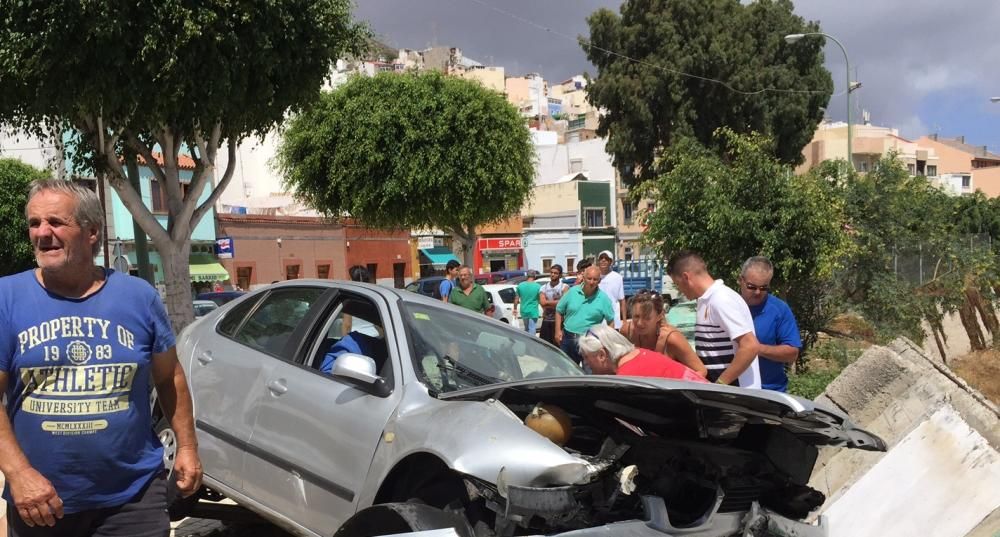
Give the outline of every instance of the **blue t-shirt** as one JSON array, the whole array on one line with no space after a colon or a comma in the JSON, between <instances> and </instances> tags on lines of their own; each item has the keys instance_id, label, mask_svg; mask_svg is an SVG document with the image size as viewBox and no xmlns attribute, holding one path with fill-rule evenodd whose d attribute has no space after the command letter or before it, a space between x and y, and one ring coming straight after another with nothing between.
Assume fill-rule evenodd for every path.
<instances>
[{"instance_id":1,"label":"blue t-shirt","mask_svg":"<svg viewBox=\"0 0 1000 537\"><path fill-rule=\"evenodd\" d=\"M381 338L376 337L357 331L352 331L333 345L324 357L320 367L320 371L326 374L331 374L333 365L336 359L341 355L347 353L359 354L373 358L378 358L373 355L382 341Z\"/></svg>"},{"instance_id":2,"label":"blue t-shirt","mask_svg":"<svg viewBox=\"0 0 1000 537\"><path fill-rule=\"evenodd\" d=\"M167 351L176 343L163 303L155 289L141 279L109 270L104 285L95 293L79 300L54 295L39 284L31 270L0 279L0 371L7 373L8 412L16 439L33 467L51 482L69 513L126 504L163 468L162 447L152 428L150 401L151 354ZM9 486L3 495L9 501Z\"/></svg>"},{"instance_id":3,"label":"blue t-shirt","mask_svg":"<svg viewBox=\"0 0 1000 537\"><path fill-rule=\"evenodd\" d=\"M453 281L446 278L442 280L439 286L439 291L440 297L449 297L454 285Z\"/></svg>"},{"instance_id":4,"label":"blue t-shirt","mask_svg":"<svg viewBox=\"0 0 1000 537\"><path fill-rule=\"evenodd\" d=\"M798 326L790 307L782 300L772 295L767 295L763 303L749 308L753 318L756 337L761 344L770 345L788 345L801 349L802 345ZM759 356L758 363L761 376L763 389L786 392L788 384L788 380L785 368L785 364Z\"/></svg>"}]
</instances>

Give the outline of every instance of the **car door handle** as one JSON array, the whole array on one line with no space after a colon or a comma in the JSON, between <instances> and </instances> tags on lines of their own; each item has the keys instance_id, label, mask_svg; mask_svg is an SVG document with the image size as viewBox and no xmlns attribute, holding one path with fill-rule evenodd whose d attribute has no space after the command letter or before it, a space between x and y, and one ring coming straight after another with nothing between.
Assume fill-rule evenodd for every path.
<instances>
[{"instance_id":1,"label":"car door handle","mask_svg":"<svg viewBox=\"0 0 1000 537\"><path fill-rule=\"evenodd\" d=\"M284 379L271 380L273 381L268 382L267 387L270 392L275 395L278 396L285 394L288 390L286 383Z\"/></svg>"},{"instance_id":2,"label":"car door handle","mask_svg":"<svg viewBox=\"0 0 1000 537\"><path fill-rule=\"evenodd\" d=\"M212 362L213 358L210 352L206 351L198 355L197 359L202 365L206 365Z\"/></svg>"}]
</instances>

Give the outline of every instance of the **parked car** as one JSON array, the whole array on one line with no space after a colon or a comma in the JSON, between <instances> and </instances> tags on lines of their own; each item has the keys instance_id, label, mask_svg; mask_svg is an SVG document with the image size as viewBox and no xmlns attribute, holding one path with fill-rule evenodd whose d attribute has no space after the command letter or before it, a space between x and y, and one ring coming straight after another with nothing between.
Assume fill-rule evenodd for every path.
<instances>
[{"instance_id":1,"label":"parked car","mask_svg":"<svg viewBox=\"0 0 1000 537\"><path fill-rule=\"evenodd\" d=\"M514 315L514 303L516 295L516 286L505 283L499 284L489 284L483 285L491 304L495 305L493 316L496 319L516 327L521 327L521 320Z\"/></svg>"},{"instance_id":2,"label":"parked car","mask_svg":"<svg viewBox=\"0 0 1000 537\"><path fill-rule=\"evenodd\" d=\"M826 535L823 518L814 526L801 521L825 499L807 484L821 445L884 451L882 439L857 428L840 411L782 393L664 379L588 375L554 346L504 324L417 294L348 281L296 280L269 286L205 316L179 334L178 349L192 393L205 484L214 498L218 492L296 535L354 537L451 528L462 537L529 535L733 536ZM367 355L341 354L327 375L317 370L331 346L343 337L345 315L373 326ZM172 434L164 418L157 427L169 447Z\"/></svg>"},{"instance_id":3,"label":"parked car","mask_svg":"<svg viewBox=\"0 0 1000 537\"><path fill-rule=\"evenodd\" d=\"M223 291L221 292L207 292L199 293L196 297L197 300L209 300L220 306L224 305L244 295L246 292L238 291Z\"/></svg>"},{"instance_id":4,"label":"parked car","mask_svg":"<svg viewBox=\"0 0 1000 537\"><path fill-rule=\"evenodd\" d=\"M405 286L405 290L440 300L440 282L446 278L443 276L432 276L419 279Z\"/></svg>"},{"instance_id":5,"label":"parked car","mask_svg":"<svg viewBox=\"0 0 1000 537\"><path fill-rule=\"evenodd\" d=\"M194 300L192 304L193 304L194 314L196 318L202 317L213 311L220 306L214 302L210 300Z\"/></svg>"}]
</instances>

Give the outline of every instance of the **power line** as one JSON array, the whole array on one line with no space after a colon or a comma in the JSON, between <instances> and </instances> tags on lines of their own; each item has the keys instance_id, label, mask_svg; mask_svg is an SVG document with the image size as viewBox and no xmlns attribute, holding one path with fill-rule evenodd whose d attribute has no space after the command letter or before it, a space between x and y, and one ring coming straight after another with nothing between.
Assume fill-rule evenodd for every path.
<instances>
[{"instance_id":1,"label":"power line","mask_svg":"<svg viewBox=\"0 0 1000 537\"><path fill-rule=\"evenodd\" d=\"M686 72L634 58L624 54L592 44L589 40L580 39L560 32L551 28L489 4L482 0L467 0L481 6L540 30L574 42L580 43L584 46L603 53L621 58L634 63L681 76L700 80L720 85L738 94L752 96L770 92L776 93L807 94L824 93L818 90L801 90L774 88L765 88L752 91L746 91L733 87L727 82ZM830 95L832 97L842 96L848 92L844 90Z\"/></svg>"}]
</instances>

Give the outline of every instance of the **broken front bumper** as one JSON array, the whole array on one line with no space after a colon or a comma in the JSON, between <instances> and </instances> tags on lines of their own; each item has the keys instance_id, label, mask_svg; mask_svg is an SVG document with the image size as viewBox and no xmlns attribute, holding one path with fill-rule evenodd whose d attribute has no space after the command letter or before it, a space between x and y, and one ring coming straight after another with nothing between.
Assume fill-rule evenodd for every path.
<instances>
[{"instance_id":1,"label":"broken front bumper","mask_svg":"<svg viewBox=\"0 0 1000 537\"><path fill-rule=\"evenodd\" d=\"M549 537L595 537L599 536L616 537L735 537L826 537L828 533L824 518L820 516L816 526L787 518L761 507L755 501L749 511L744 513L716 513L703 523L690 527L676 528L670 523L666 507L661 497L643 496L643 504L647 517L646 521L628 521L556 534Z\"/></svg>"}]
</instances>

